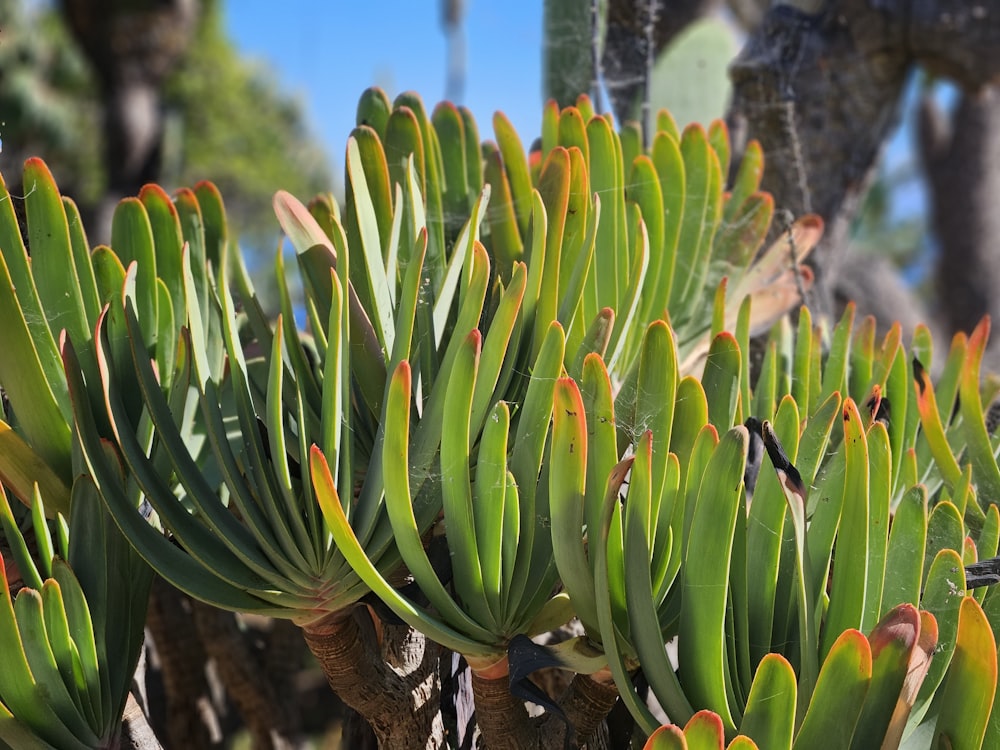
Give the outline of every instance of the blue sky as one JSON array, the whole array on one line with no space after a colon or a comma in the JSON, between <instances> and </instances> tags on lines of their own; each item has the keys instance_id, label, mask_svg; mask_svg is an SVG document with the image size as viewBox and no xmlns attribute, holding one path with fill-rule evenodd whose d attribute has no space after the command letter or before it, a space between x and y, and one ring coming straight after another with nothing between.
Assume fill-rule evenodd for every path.
<instances>
[{"instance_id":1,"label":"blue sky","mask_svg":"<svg viewBox=\"0 0 1000 750\"><path fill-rule=\"evenodd\" d=\"M266 65L285 89L303 100L311 128L324 145L336 174L341 172L347 137L353 127L357 98L366 87L379 84L391 97L409 89L420 93L429 112L445 95L447 72L447 44L440 20L440 0L371 0L359 3L342 0L297 0L283 4L279 10L274 0L226 0L227 28L241 53ZM541 0L465 0L464 24L466 59L465 104L475 115L482 139L492 138L491 117L499 108L511 119L526 148L538 133L543 101L541 80L543 21ZM912 131L904 125L890 142L886 153L891 171L912 157ZM893 215L911 215L922 207L922 195L914 184L893 196Z\"/></svg>"},{"instance_id":2,"label":"blue sky","mask_svg":"<svg viewBox=\"0 0 1000 750\"><path fill-rule=\"evenodd\" d=\"M243 53L268 65L284 88L304 100L312 129L325 145L338 172L341 168L346 141L354 123L355 107L360 93L370 85L380 85L391 97L407 89L420 93L429 113L446 92L447 50L438 0L372 0L358 3L339 0L300 0L279 5L272 0L230 0L226 3L227 25L234 42ZM498 108L509 117L527 147L539 130L542 106L541 71L542 7L540 0L512 0L508 2L465 0L466 72L465 101L477 120L481 138L492 138L491 117Z\"/></svg>"}]
</instances>

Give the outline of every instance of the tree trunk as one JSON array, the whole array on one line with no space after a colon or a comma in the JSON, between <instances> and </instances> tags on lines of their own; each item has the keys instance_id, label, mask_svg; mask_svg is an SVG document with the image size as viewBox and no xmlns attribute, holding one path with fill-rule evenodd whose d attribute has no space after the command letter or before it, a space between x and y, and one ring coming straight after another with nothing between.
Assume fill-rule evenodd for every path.
<instances>
[{"instance_id":1,"label":"tree trunk","mask_svg":"<svg viewBox=\"0 0 1000 750\"><path fill-rule=\"evenodd\" d=\"M105 121L105 160L109 181L107 194L89 227L100 242L107 241L114 208L122 197L135 195L145 183L155 181L159 175L162 138L161 88L166 77L178 63L192 38L199 9L198 0L62 0L62 9L68 25L95 71L101 86Z\"/></svg>"},{"instance_id":2,"label":"tree trunk","mask_svg":"<svg viewBox=\"0 0 1000 750\"><path fill-rule=\"evenodd\" d=\"M936 278L940 312L949 335L960 331L971 332L984 313L1000 321L1000 257L995 248L1000 233L1000 213L996 209L996 200L1000 192L1000 92L991 87L979 95L963 94L949 123L933 100L928 97L921 104L920 118L921 154L928 179L931 201L931 223L940 247ZM998 347L994 338L989 350L992 367L998 366Z\"/></svg>"},{"instance_id":3,"label":"tree trunk","mask_svg":"<svg viewBox=\"0 0 1000 750\"><path fill-rule=\"evenodd\" d=\"M829 315L833 308L833 291L849 225L872 175L881 147L896 122L899 100L906 77L918 63L935 73L949 76L968 89L981 88L1000 74L1000 8L980 0L825 0L814 14L810 3L801 0L795 5L773 5L730 68L735 93L730 118L734 135L743 143L753 137L762 144L767 161L762 188L773 193L776 207L799 215L815 211L825 220L828 232L809 260L816 273L815 298L810 301L818 313Z\"/></svg>"},{"instance_id":4,"label":"tree trunk","mask_svg":"<svg viewBox=\"0 0 1000 750\"><path fill-rule=\"evenodd\" d=\"M440 682L438 673L439 647L406 626L384 625L375 619L368 607L358 606L348 611L338 612L302 627L306 642L320 664L330 686L343 702L363 716L373 728L380 747L395 750L427 750L444 746L445 734L440 711Z\"/></svg>"}]
</instances>

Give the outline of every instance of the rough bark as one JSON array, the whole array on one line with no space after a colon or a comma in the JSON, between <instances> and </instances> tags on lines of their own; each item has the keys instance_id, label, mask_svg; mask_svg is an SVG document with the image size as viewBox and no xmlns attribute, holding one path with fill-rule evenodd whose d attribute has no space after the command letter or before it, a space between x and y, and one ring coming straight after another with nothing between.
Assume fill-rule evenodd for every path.
<instances>
[{"instance_id":1,"label":"rough bark","mask_svg":"<svg viewBox=\"0 0 1000 750\"><path fill-rule=\"evenodd\" d=\"M901 44L903 26L881 18L849 19L851 9L831 7L815 16L785 5L772 8L731 67L734 131L761 142L767 161L761 188L773 194L777 210L786 209L796 216L816 212L824 219L827 229L823 240L810 257L817 278L811 303L822 315L833 313L832 283L850 222L869 183L884 140L896 123L897 105L909 64ZM850 0L836 6L855 4Z\"/></svg>"},{"instance_id":2,"label":"rough bark","mask_svg":"<svg viewBox=\"0 0 1000 750\"><path fill-rule=\"evenodd\" d=\"M774 195L777 208L789 209L795 215L816 211L825 220L828 233L809 261L816 273L815 297L810 301L821 315L833 312L833 292L850 222L873 173L883 143L896 121L900 96L906 77L917 64L952 78L969 89L982 88L1000 75L1000 9L978 0L828 0L813 14L787 4L772 7L731 67L734 95L731 117L732 131L742 139L757 138L768 159L762 186Z\"/></svg>"},{"instance_id":3,"label":"rough bark","mask_svg":"<svg viewBox=\"0 0 1000 750\"><path fill-rule=\"evenodd\" d=\"M636 106L646 89L650 70L647 63L650 36L654 58L686 27L709 12L718 4L717 0L610 0L607 12L607 28L601 64L605 83L615 116L621 122L636 118Z\"/></svg>"},{"instance_id":4,"label":"rough bark","mask_svg":"<svg viewBox=\"0 0 1000 750\"><path fill-rule=\"evenodd\" d=\"M438 668L440 648L408 628L397 626L384 626L374 619L369 608L358 606L349 611L334 613L303 627L306 643L319 662L330 686L344 702L368 721L378 738L380 747L404 750L424 750L441 747L445 741L444 728L441 719Z\"/></svg>"},{"instance_id":5,"label":"rough bark","mask_svg":"<svg viewBox=\"0 0 1000 750\"><path fill-rule=\"evenodd\" d=\"M157 728L168 741L171 747L182 747L197 750L218 747L222 739L219 722L204 671L206 656L191 616L190 600L175 588L157 576L153 582L147 618L147 627L154 643L163 687L163 714L156 723ZM154 707L161 701L153 700Z\"/></svg>"},{"instance_id":6,"label":"rough bark","mask_svg":"<svg viewBox=\"0 0 1000 750\"><path fill-rule=\"evenodd\" d=\"M482 738L481 750L516 750L524 748L584 747L594 750L606 747L608 739L604 721L618 699L618 691L613 682L601 682L588 675L576 674L558 702L565 715L566 722L550 713L531 718L522 699L511 694L508 673L488 677L473 670L472 683L477 722Z\"/></svg>"},{"instance_id":7,"label":"rough bark","mask_svg":"<svg viewBox=\"0 0 1000 750\"><path fill-rule=\"evenodd\" d=\"M511 694L509 684L509 676L505 673L497 677L487 677L473 670L472 683L477 722L481 735L480 750L517 750L538 748L538 739L523 700Z\"/></svg>"}]
</instances>

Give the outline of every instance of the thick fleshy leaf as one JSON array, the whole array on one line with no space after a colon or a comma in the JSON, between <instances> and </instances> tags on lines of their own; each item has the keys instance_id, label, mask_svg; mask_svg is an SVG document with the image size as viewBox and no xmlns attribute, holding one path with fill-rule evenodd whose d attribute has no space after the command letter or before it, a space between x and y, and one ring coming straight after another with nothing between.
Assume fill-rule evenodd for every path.
<instances>
[{"instance_id":1,"label":"thick fleshy leaf","mask_svg":"<svg viewBox=\"0 0 1000 750\"><path fill-rule=\"evenodd\" d=\"M396 470L401 466L410 466L409 441L409 409L411 389L411 372L408 362L402 362L391 380L386 415L388 423L385 448L383 453L386 505L395 535L395 542L404 561L430 602L452 626L485 640L492 638L490 632L461 610L441 582L428 557L421 538L421 532L414 514L409 472ZM323 454L313 450L313 480L321 508L341 551L365 582L381 595L379 590L369 580L381 581L390 571L377 571L375 562L370 560L351 529L336 530L347 522L339 499L333 493L332 476L328 481L329 469ZM414 617L422 620L427 618L399 594L393 593L391 598ZM346 548L340 538L349 531L350 542ZM357 567L358 554L364 555L363 570Z\"/></svg>"},{"instance_id":2,"label":"thick fleshy leaf","mask_svg":"<svg viewBox=\"0 0 1000 750\"><path fill-rule=\"evenodd\" d=\"M726 602L733 534L737 513L742 512L742 485L748 441L747 430L741 426L727 432L716 448L706 469L692 517L689 540L682 569L683 594L679 638L679 664L680 676L694 705L715 710L721 717L728 732L736 730L728 675L733 666L727 663L725 629Z\"/></svg>"},{"instance_id":3,"label":"thick fleshy leaf","mask_svg":"<svg viewBox=\"0 0 1000 750\"><path fill-rule=\"evenodd\" d=\"M119 203L115 211L112 226L111 246L127 269L134 262L136 266L136 288L137 312L146 345L150 348L156 344L158 305L156 257L152 228L148 215L141 201L136 198L126 198Z\"/></svg>"},{"instance_id":4,"label":"thick fleshy leaf","mask_svg":"<svg viewBox=\"0 0 1000 750\"><path fill-rule=\"evenodd\" d=\"M59 747L83 750L92 746L76 736L75 732L60 718L57 706L50 702L47 693L49 686L36 682L33 668L29 661L29 656L19 632L18 621L8 587L4 585L0 598L0 649L4 654L4 669L0 671L0 698L9 710L43 739ZM7 576L4 560L0 556L0 577L6 584ZM30 596L33 590L23 589L24 594Z\"/></svg>"},{"instance_id":5,"label":"thick fleshy leaf","mask_svg":"<svg viewBox=\"0 0 1000 750\"><path fill-rule=\"evenodd\" d=\"M934 742L947 742L949 746L956 749L982 747L997 685L997 644L987 618L977 601L971 597L964 597L961 603L955 648L946 680L938 697L940 704Z\"/></svg>"},{"instance_id":6,"label":"thick fleshy leaf","mask_svg":"<svg viewBox=\"0 0 1000 750\"><path fill-rule=\"evenodd\" d=\"M696 713L686 724L684 728L684 736L689 750L723 750L725 737L722 719L712 711L703 710Z\"/></svg>"},{"instance_id":7,"label":"thick fleshy leaf","mask_svg":"<svg viewBox=\"0 0 1000 750\"><path fill-rule=\"evenodd\" d=\"M861 626L865 610L866 588L861 582L867 580L869 559L868 518L869 473L868 468L869 451L860 415L853 400L847 399L843 411L844 439L846 462L842 516L839 528L833 566L832 589L830 593L830 604L823 630L821 654L827 654L840 634L850 628Z\"/></svg>"},{"instance_id":8,"label":"thick fleshy leaf","mask_svg":"<svg viewBox=\"0 0 1000 750\"><path fill-rule=\"evenodd\" d=\"M920 415L923 434L930 448L931 453L945 481L951 486L960 479L961 471L948 443L944 431L934 389L929 376L919 360L913 359L913 366L917 409Z\"/></svg>"},{"instance_id":9,"label":"thick fleshy leaf","mask_svg":"<svg viewBox=\"0 0 1000 750\"><path fill-rule=\"evenodd\" d=\"M918 604L923 576L924 554L927 532L926 490L919 485L910 489L897 504L891 527L885 569L885 581L882 600L883 610L903 603Z\"/></svg>"},{"instance_id":10,"label":"thick fleshy leaf","mask_svg":"<svg viewBox=\"0 0 1000 750\"><path fill-rule=\"evenodd\" d=\"M955 593L965 590L964 572L959 554L952 549L942 549L935 557L925 580L925 586L921 599L921 608L934 615L937 625L937 646L925 677L914 701L910 724L918 723L928 711L939 687L944 679L955 649L960 615L960 608L964 597Z\"/></svg>"},{"instance_id":11,"label":"thick fleshy leaf","mask_svg":"<svg viewBox=\"0 0 1000 750\"><path fill-rule=\"evenodd\" d=\"M860 749L868 746L874 741L885 736L890 725L892 715L903 690L915 650L919 649L920 615L913 604L902 604L887 613L881 620L869 636L872 659L872 675L871 684L856 727L852 747Z\"/></svg>"},{"instance_id":12,"label":"thick fleshy leaf","mask_svg":"<svg viewBox=\"0 0 1000 750\"><path fill-rule=\"evenodd\" d=\"M493 128L503 160L504 169L510 189L511 201L521 238L527 235L530 219L531 206L530 201L531 183L525 151L517 134L507 117L501 112L496 112L493 117Z\"/></svg>"},{"instance_id":13,"label":"thick fleshy leaf","mask_svg":"<svg viewBox=\"0 0 1000 750\"><path fill-rule=\"evenodd\" d=\"M317 498L331 532L339 548L352 567L365 582L396 615L437 642L468 657L483 657L497 661L502 658L503 650L495 647L488 647L469 638L422 611L389 584L368 558L353 532L345 515L328 465L320 450L314 446L311 452L311 471Z\"/></svg>"},{"instance_id":14,"label":"thick fleshy leaf","mask_svg":"<svg viewBox=\"0 0 1000 750\"><path fill-rule=\"evenodd\" d=\"M960 408L962 416L963 431L966 439L968 458L971 462L979 496L996 502L1000 497L1000 473L983 417L984 411L980 395L980 366L990 333L990 322L987 316L979 324L969 338L967 360L962 374L960 388Z\"/></svg>"},{"instance_id":15,"label":"thick fleshy leaf","mask_svg":"<svg viewBox=\"0 0 1000 750\"><path fill-rule=\"evenodd\" d=\"M554 396L551 469L549 490L552 515L552 546L554 558L564 586L574 604L578 617L589 632L599 632L594 601L594 586L592 570L584 546L578 540L582 538L584 528L587 467L587 427L583 401L576 383L568 379L561 379L557 382Z\"/></svg>"},{"instance_id":16,"label":"thick fleshy leaf","mask_svg":"<svg viewBox=\"0 0 1000 750\"><path fill-rule=\"evenodd\" d=\"M758 665L750 691L742 721L739 728L740 733L753 739L760 748L787 749L791 747L795 722L796 700L797 700L795 674L789 662L781 655L772 653L765 656Z\"/></svg>"},{"instance_id":17,"label":"thick fleshy leaf","mask_svg":"<svg viewBox=\"0 0 1000 750\"><path fill-rule=\"evenodd\" d=\"M651 734L644 747L644 750L688 750L688 746L682 729L673 725L667 725L659 728Z\"/></svg>"},{"instance_id":18,"label":"thick fleshy leaf","mask_svg":"<svg viewBox=\"0 0 1000 750\"><path fill-rule=\"evenodd\" d=\"M794 750L806 750L820 747L831 750L850 748L853 734L871 681L872 667L872 656L868 641L858 630L845 630L833 643L822 666L817 683L793 745Z\"/></svg>"}]
</instances>

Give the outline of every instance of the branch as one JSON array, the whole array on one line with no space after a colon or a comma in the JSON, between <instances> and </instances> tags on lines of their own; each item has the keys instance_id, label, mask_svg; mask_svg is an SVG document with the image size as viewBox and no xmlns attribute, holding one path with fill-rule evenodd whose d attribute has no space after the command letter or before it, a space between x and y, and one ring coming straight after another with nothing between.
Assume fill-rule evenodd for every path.
<instances>
[{"instance_id":1,"label":"branch","mask_svg":"<svg viewBox=\"0 0 1000 750\"><path fill-rule=\"evenodd\" d=\"M826 0L819 13L809 14L789 5L773 5L730 69L735 91L730 119L733 133L759 140L768 160L761 188L772 193L776 206L800 215L813 210L824 219L828 232L811 258L816 275L817 312L829 315L832 309L833 286L851 220L870 181L884 141L896 124L898 104L905 80L915 64L922 64L935 74L950 76L966 88L978 89L1000 77L1000 13L994 4L971 0Z\"/></svg>"},{"instance_id":2,"label":"branch","mask_svg":"<svg viewBox=\"0 0 1000 750\"><path fill-rule=\"evenodd\" d=\"M773 6L732 65L734 131L760 141L767 158L762 187L774 195L776 209L787 209L797 216L816 211L827 225L827 234L812 255L819 313L832 313L832 285L839 248L845 243L850 221L871 178L883 142L895 124L897 105L909 66L902 25L869 8L864 0L833 1L822 14L808 15L790 6Z\"/></svg>"}]
</instances>

